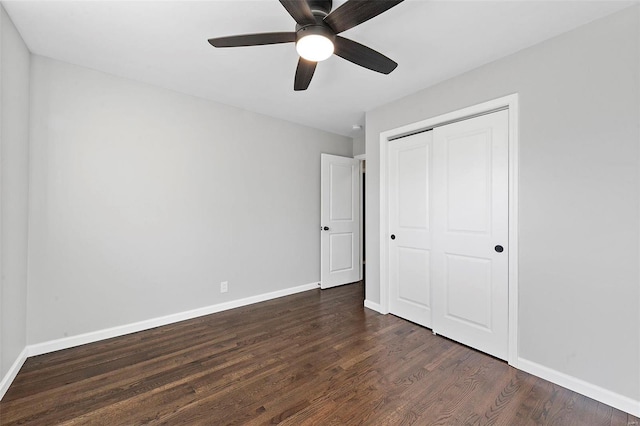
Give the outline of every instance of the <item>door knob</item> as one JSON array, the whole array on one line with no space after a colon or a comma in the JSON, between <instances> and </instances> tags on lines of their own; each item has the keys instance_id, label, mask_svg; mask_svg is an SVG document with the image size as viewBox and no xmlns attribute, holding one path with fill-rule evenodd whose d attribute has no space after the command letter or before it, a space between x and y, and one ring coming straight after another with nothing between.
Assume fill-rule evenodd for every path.
<instances>
[{"instance_id":1,"label":"door knob","mask_svg":"<svg viewBox=\"0 0 640 426\"><path fill-rule=\"evenodd\" d=\"M496 252L501 253L502 253L504 249L503 246L499 245L496 245L494 248Z\"/></svg>"},{"instance_id":2,"label":"door knob","mask_svg":"<svg viewBox=\"0 0 640 426\"><path fill-rule=\"evenodd\" d=\"M329 227L325 226L323 228L324 231L328 231L329 229Z\"/></svg>"},{"instance_id":3,"label":"door knob","mask_svg":"<svg viewBox=\"0 0 640 426\"><path fill-rule=\"evenodd\" d=\"M391 234L390 238L393 240L395 240L396 236L393 234Z\"/></svg>"}]
</instances>

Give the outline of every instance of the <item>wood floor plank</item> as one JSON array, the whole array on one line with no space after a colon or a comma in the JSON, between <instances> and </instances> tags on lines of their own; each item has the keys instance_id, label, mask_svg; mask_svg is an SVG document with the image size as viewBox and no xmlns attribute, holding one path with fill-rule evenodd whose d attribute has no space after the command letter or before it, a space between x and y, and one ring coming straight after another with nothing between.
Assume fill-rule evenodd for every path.
<instances>
[{"instance_id":1,"label":"wood floor plank","mask_svg":"<svg viewBox=\"0 0 640 426\"><path fill-rule=\"evenodd\" d=\"M585 425L620 426L640 424L635 417L515 369L498 360L431 333L431 331L391 315L380 315L363 307L363 287L360 283L321 291L314 290L28 359L0 404L0 425L270 425L478 425Z\"/></svg>"}]
</instances>

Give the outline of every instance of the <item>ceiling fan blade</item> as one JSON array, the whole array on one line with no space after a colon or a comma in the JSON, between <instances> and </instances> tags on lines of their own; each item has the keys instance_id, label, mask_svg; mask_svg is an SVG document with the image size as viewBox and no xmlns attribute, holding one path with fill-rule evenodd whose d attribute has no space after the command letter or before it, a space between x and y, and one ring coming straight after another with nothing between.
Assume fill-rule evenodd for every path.
<instances>
[{"instance_id":1,"label":"ceiling fan blade","mask_svg":"<svg viewBox=\"0 0 640 426\"><path fill-rule=\"evenodd\" d=\"M374 71L385 74L389 74L396 68L398 64L392 60L378 52L370 48L351 40L337 35L334 42L335 48L333 53L351 62Z\"/></svg>"},{"instance_id":2,"label":"ceiling fan blade","mask_svg":"<svg viewBox=\"0 0 640 426\"><path fill-rule=\"evenodd\" d=\"M296 40L296 32L273 32L271 33L262 33L239 35L214 38L209 39L208 41L212 46L220 48L225 47L231 47L250 46L276 44L282 43L295 42Z\"/></svg>"},{"instance_id":3,"label":"ceiling fan blade","mask_svg":"<svg viewBox=\"0 0 640 426\"><path fill-rule=\"evenodd\" d=\"M306 25L315 24L316 20L306 0L280 0L280 2L283 6L298 24L302 25Z\"/></svg>"},{"instance_id":4,"label":"ceiling fan blade","mask_svg":"<svg viewBox=\"0 0 640 426\"><path fill-rule=\"evenodd\" d=\"M402 2L404 0L350 0L345 3L330 13L324 20L336 33L340 33L358 25L384 12Z\"/></svg>"},{"instance_id":5,"label":"ceiling fan blade","mask_svg":"<svg viewBox=\"0 0 640 426\"><path fill-rule=\"evenodd\" d=\"M306 90L310 83L316 68L317 62L308 61L300 57L296 71L294 83L294 90L299 91Z\"/></svg>"}]
</instances>

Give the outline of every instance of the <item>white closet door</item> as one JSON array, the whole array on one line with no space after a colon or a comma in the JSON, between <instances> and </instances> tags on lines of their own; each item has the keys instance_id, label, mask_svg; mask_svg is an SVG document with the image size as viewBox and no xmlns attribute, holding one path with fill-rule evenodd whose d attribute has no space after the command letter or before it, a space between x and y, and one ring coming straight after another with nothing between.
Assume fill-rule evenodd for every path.
<instances>
[{"instance_id":1,"label":"white closet door","mask_svg":"<svg viewBox=\"0 0 640 426\"><path fill-rule=\"evenodd\" d=\"M432 250L431 261L433 285L433 331L502 359L507 359L508 353L508 111L501 111L436 128L433 132L432 201Z\"/></svg>"},{"instance_id":2,"label":"white closet door","mask_svg":"<svg viewBox=\"0 0 640 426\"><path fill-rule=\"evenodd\" d=\"M432 132L425 132L389 142L388 160L389 180L389 268L390 273L389 280L390 289L389 308L391 313L427 327L431 326L430 268L431 258L431 239L429 202L430 182L429 169L432 139Z\"/></svg>"},{"instance_id":3,"label":"white closet door","mask_svg":"<svg viewBox=\"0 0 640 426\"><path fill-rule=\"evenodd\" d=\"M361 280L360 227L360 161L355 159L326 154L321 154L321 288L323 289L354 282Z\"/></svg>"}]
</instances>

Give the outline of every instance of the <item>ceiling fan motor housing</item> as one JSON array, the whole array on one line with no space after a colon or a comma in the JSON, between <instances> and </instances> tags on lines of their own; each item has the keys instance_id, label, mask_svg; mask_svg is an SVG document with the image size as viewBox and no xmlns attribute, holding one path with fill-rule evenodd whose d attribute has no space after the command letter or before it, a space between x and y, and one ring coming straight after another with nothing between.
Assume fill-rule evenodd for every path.
<instances>
[{"instance_id":1,"label":"ceiling fan motor housing","mask_svg":"<svg viewBox=\"0 0 640 426\"><path fill-rule=\"evenodd\" d=\"M297 26L296 33L296 42L302 38L309 35L319 35L324 37L328 39L333 43L335 40L335 33L326 24L320 23L319 24L303 26L304 27Z\"/></svg>"},{"instance_id":2,"label":"ceiling fan motor housing","mask_svg":"<svg viewBox=\"0 0 640 426\"><path fill-rule=\"evenodd\" d=\"M314 15L318 14L322 15L322 18L326 17L330 12L332 8L332 0L308 0L309 7Z\"/></svg>"},{"instance_id":3,"label":"ceiling fan motor housing","mask_svg":"<svg viewBox=\"0 0 640 426\"><path fill-rule=\"evenodd\" d=\"M308 0L309 6L316 20L316 24L308 24L304 25L296 24L296 42L306 35L319 35L325 37L333 42L335 38L335 32L324 22L324 18L331 12L332 6L332 0Z\"/></svg>"}]
</instances>

